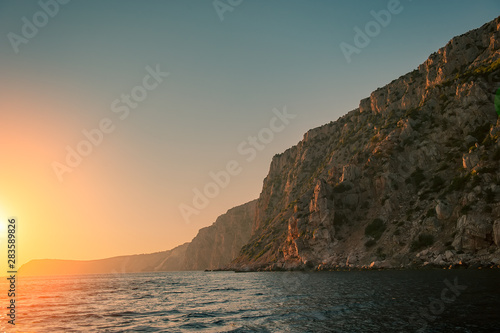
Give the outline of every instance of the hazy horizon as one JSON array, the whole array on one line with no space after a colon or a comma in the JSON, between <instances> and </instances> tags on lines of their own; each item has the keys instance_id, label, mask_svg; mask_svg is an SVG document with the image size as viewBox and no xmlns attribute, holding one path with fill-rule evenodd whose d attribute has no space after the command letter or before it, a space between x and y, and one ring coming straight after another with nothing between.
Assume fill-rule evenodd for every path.
<instances>
[{"instance_id":1,"label":"hazy horizon","mask_svg":"<svg viewBox=\"0 0 500 333\"><path fill-rule=\"evenodd\" d=\"M243 1L231 10L219 14L211 1L199 2L72 1L59 5L57 13L22 42L13 45L12 36L23 36L24 17L30 22L42 9L37 1L5 1L0 1L0 67L3 73L0 100L2 120L0 127L1 184L0 201L0 241L5 242L5 220L15 216L18 222L18 267L32 259L90 260L169 250L191 240L201 228L211 225L217 217L233 207L258 198L273 155L280 153L299 142L308 130L335 120L354 108L374 90L414 69L453 37L479 27L498 16L500 5L497 1L440 3L400 1L398 11L369 43L347 59L339 45L343 43L354 44L355 29L374 19L372 12L387 9L389 1L362 3L323 3L319 1ZM218 188L209 188L212 198L192 203L208 183L215 183ZM87 153L77 159L72 151ZM91 146L80 143L95 140Z\"/></svg>"}]
</instances>

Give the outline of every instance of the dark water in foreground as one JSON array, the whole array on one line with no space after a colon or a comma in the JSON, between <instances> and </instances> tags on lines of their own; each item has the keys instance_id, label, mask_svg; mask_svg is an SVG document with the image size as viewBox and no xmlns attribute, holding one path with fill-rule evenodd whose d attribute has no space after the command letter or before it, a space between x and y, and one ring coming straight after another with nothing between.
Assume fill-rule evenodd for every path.
<instances>
[{"instance_id":1,"label":"dark water in foreground","mask_svg":"<svg viewBox=\"0 0 500 333\"><path fill-rule=\"evenodd\" d=\"M20 277L18 283L16 330L20 332L263 332L414 332L425 327L425 332L500 332L500 271L484 270L435 270L431 271L381 271L312 273L292 272L253 273L211 272L181 272L41 278ZM8 327L4 309L1 316L0 327L7 327L7 332L14 331ZM6 283L2 281L0 287L5 291ZM2 303L6 303L6 297L2 295Z\"/></svg>"}]
</instances>

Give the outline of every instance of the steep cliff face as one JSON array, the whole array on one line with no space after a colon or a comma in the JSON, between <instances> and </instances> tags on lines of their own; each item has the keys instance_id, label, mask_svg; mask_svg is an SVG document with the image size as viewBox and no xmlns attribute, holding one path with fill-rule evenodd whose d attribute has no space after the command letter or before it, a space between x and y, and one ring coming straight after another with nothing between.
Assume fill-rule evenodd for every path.
<instances>
[{"instance_id":1,"label":"steep cliff face","mask_svg":"<svg viewBox=\"0 0 500 333\"><path fill-rule=\"evenodd\" d=\"M360 266L405 267L413 265L451 265L463 263L500 264L500 199L500 122L494 106L495 93L500 86L500 17L478 29L454 38L415 70L376 90L355 109L336 121L309 131L297 145L274 157L258 201L252 237L229 267L233 269L287 269L309 267L319 269L343 266Z\"/></svg>"},{"instance_id":2,"label":"steep cliff face","mask_svg":"<svg viewBox=\"0 0 500 333\"><path fill-rule=\"evenodd\" d=\"M255 216L256 199L243 205L235 207L229 210L224 214L218 217L214 224L208 227L199 230L198 234L190 243L186 251L184 269L189 270L195 270L216 269L228 265L238 254L242 246L247 243L250 237Z\"/></svg>"}]
</instances>

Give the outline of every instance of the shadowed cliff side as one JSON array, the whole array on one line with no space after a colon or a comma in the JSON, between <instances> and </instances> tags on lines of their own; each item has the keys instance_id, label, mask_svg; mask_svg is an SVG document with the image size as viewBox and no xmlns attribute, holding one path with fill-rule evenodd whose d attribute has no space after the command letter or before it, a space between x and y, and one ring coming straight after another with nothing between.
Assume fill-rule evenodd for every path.
<instances>
[{"instance_id":1,"label":"shadowed cliff side","mask_svg":"<svg viewBox=\"0 0 500 333\"><path fill-rule=\"evenodd\" d=\"M95 260L68 260L46 259L33 260L22 266L19 270L20 275L66 275L89 274L110 274L148 272L215 269L229 264L238 254L242 246L247 243L251 235L251 231L255 216L256 200L233 208L222 215L210 226L201 229L191 243L186 243L168 251L164 251L155 253L124 256Z\"/></svg>"},{"instance_id":2,"label":"shadowed cliff side","mask_svg":"<svg viewBox=\"0 0 500 333\"><path fill-rule=\"evenodd\" d=\"M218 217L215 223L208 227L200 229L197 235L190 243L186 251L186 257L184 269L189 270L195 270L216 269L228 265L238 254L242 246L247 243L250 238L253 224L255 217L256 200L244 204L233 208L229 210L224 214Z\"/></svg>"},{"instance_id":3,"label":"shadowed cliff side","mask_svg":"<svg viewBox=\"0 0 500 333\"><path fill-rule=\"evenodd\" d=\"M19 270L19 274L23 276L34 275L66 275L89 274L113 274L143 272L162 271L173 271L182 269L184 262L184 256L189 243L186 243L171 250L148 254L128 255L96 260L69 260L43 259L33 260L23 265Z\"/></svg>"}]
</instances>

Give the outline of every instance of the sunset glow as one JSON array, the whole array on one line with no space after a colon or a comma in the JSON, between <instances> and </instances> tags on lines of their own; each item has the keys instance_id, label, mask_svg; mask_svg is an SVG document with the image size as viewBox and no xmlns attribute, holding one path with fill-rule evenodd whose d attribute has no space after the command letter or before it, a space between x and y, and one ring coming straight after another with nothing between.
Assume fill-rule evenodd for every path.
<instances>
[{"instance_id":1,"label":"sunset glow","mask_svg":"<svg viewBox=\"0 0 500 333\"><path fill-rule=\"evenodd\" d=\"M383 0L361 1L251 0L149 0L0 0L0 303L0 332L395 332L494 332L500 323L500 91L500 0L442 1Z\"/></svg>"},{"instance_id":2,"label":"sunset glow","mask_svg":"<svg viewBox=\"0 0 500 333\"><path fill-rule=\"evenodd\" d=\"M187 5L187 1L145 7L141 2L116 2L102 7L99 2L69 2L28 44L19 44L19 53L14 52L7 38L2 39L0 53L2 76L0 94L0 169L2 213L18 218L18 262L22 264L32 259L96 259L120 255L167 250L191 240L201 228L209 225L230 208L258 197L272 157L297 143L308 129L332 121L353 108L375 88L412 69L454 35L476 27L494 16L493 4L476 9L474 18L459 19L471 11L438 4L432 16L424 8L408 3L387 29L348 65L337 44L352 39L352 27L364 21L357 14L370 12L373 4L317 7L306 3L298 4L283 17L282 10L289 5L245 2L221 22L212 5ZM36 2L9 2L2 5L1 19L3 31L20 33L23 18L40 10ZM242 170L221 186L210 189L214 176L232 164L234 160ZM425 17L433 33L422 32L404 49L392 41L405 41L420 24L412 18L419 15ZM54 170L54 162L67 165L79 148L86 154L59 179ZM273 121L274 111L286 108L295 117L286 124ZM97 131L103 119L109 119L115 128L101 137ZM212 198L198 199L196 194L206 188L218 194ZM197 211L185 219L180 208L187 206ZM86 145L89 133L98 144ZM82 17L92 17L92 24L82 21ZM442 23L444 11L450 22ZM5 234L4 215L0 231ZM280 131L261 132L272 127ZM166 77L153 72L169 72ZM226 28L226 22L232 22L232 29ZM137 26L126 23L136 20Z\"/></svg>"},{"instance_id":3,"label":"sunset glow","mask_svg":"<svg viewBox=\"0 0 500 333\"><path fill-rule=\"evenodd\" d=\"M7 229L7 218L2 208L0 206L0 237L5 237Z\"/></svg>"}]
</instances>

